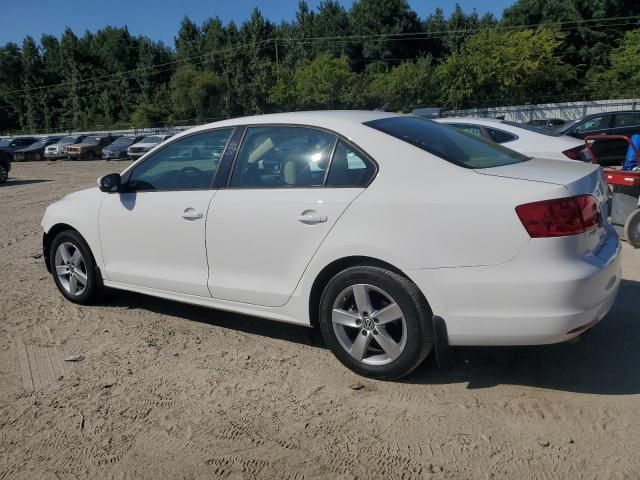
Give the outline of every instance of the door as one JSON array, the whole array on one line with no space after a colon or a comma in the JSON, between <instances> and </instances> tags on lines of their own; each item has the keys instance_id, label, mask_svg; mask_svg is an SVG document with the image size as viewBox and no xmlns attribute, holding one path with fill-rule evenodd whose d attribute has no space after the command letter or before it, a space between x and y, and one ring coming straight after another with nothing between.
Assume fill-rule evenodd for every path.
<instances>
[{"instance_id":1,"label":"door","mask_svg":"<svg viewBox=\"0 0 640 480\"><path fill-rule=\"evenodd\" d=\"M232 129L224 129L198 133L178 139L150 156L123 177L123 193L107 194L100 208L99 222L105 277L111 281L172 292L210 297L207 285L208 270L205 240L205 222L210 203L216 192L212 187L221 157Z\"/></svg>"},{"instance_id":2,"label":"door","mask_svg":"<svg viewBox=\"0 0 640 480\"><path fill-rule=\"evenodd\" d=\"M304 127L266 126L248 128L235 163L229 188L220 191L213 200L209 210L206 230L209 265L209 287L213 298L267 306L280 306L285 304L293 292L310 260L326 236L349 204L360 194L376 172L375 164L354 148L328 132Z\"/></svg>"}]
</instances>

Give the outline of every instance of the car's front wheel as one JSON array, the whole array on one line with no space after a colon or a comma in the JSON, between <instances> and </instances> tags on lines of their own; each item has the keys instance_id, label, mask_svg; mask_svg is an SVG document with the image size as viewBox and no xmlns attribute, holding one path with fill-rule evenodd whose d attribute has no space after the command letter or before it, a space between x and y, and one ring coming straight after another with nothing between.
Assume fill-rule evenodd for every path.
<instances>
[{"instance_id":1,"label":"car's front wheel","mask_svg":"<svg viewBox=\"0 0 640 480\"><path fill-rule=\"evenodd\" d=\"M0 184L2 184L6 182L8 178L8 170L4 165L0 164Z\"/></svg>"},{"instance_id":2,"label":"car's front wheel","mask_svg":"<svg viewBox=\"0 0 640 480\"><path fill-rule=\"evenodd\" d=\"M325 341L340 361L349 368L359 374L377 379L396 379L406 375L422 363L432 349L433 343L431 310L416 285L403 276L387 269L371 266L355 266L338 273L328 283L323 292L320 303L320 326Z\"/></svg>"},{"instance_id":3,"label":"car's front wheel","mask_svg":"<svg viewBox=\"0 0 640 480\"><path fill-rule=\"evenodd\" d=\"M94 259L88 246L80 234L72 230L68 230L58 233L52 242L49 254L52 273L56 285L65 298L75 303L87 305L94 301L100 288L100 281Z\"/></svg>"}]
</instances>

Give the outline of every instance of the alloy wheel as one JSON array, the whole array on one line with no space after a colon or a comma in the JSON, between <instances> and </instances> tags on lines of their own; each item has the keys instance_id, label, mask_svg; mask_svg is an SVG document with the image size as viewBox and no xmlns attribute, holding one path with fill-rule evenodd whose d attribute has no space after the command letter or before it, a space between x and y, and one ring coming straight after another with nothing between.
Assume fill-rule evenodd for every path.
<instances>
[{"instance_id":1,"label":"alloy wheel","mask_svg":"<svg viewBox=\"0 0 640 480\"><path fill-rule=\"evenodd\" d=\"M344 289L337 297L332 308L332 323L334 332L342 348L356 360L368 365L385 365L391 363L399 357L405 348L407 340L407 324L403 313L398 303L385 291L372 285L364 284L356 284Z\"/></svg>"},{"instance_id":2,"label":"alloy wheel","mask_svg":"<svg viewBox=\"0 0 640 480\"><path fill-rule=\"evenodd\" d=\"M81 295L86 289L88 280L87 267L81 251L77 246L69 242L64 242L59 245L56 251L54 262L56 274L59 281L62 286L70 295L77 296Z\"/></svg>"}]
</instances>

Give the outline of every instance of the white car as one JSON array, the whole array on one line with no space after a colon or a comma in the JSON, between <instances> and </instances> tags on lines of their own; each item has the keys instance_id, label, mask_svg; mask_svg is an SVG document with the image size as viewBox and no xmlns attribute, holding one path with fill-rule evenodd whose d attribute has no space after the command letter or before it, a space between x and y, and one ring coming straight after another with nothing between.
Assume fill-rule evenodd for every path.
<instances>
[{"instance_id":1,"label":"white car","mask_svg":"<svg viewBox=\"0 0 640 480\"><path fill-rule=\"evenodd\" d=\"M383 112L329 111L275 114L235 119L204 125L179 134L126 169L99 179L99 187L73 193L48 206L42 222L44 257L59 291L71 302L90 304L103 286L276 320L320 327L327 344L345 365L361 374L384 379L398 378L410 372L433 350L449 345L525 345L554 343L577 337L603 318L614 302L621 278L620 240L607 221L605 183L597 165L532 158L426 119Z\"/></svg>"},{"instance_id":2,"label":"white car","mask_svg":"<svg viewBox=\"0 0 640 480\"><path fill-rule=\"evenodd\" d=\"M154 134L144 138L139 142L133 144L127 148L127 154L129 158L133 159L137 159L154 148L158 145L166 140L172 136L172 134Z\"/></svg>"},{"instance_id":3,"label":"white car","mask_svg":"<svg viewBox=\"0 0 640 480\"><path fill-rule=\"evenodd\" d=\"M460 117L462 118L441 118L436 121L458 128L466 132L500 144L506 147L531 157L565 160L581 160L579 154L585 147L584 141L565 135L558 134L553 131L529 125L494 119Z\"/></svg>"}]
</instances>

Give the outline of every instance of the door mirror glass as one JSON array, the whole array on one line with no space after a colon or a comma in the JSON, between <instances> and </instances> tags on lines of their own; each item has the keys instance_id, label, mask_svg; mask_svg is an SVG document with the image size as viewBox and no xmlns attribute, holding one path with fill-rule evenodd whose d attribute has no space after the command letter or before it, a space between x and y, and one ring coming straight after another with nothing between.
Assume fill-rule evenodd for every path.
<instances>
[{"instance_id":1,"label":"door mirror glass","mask_svg":"<svg viewBox=\"0 0 640 480\"><path fill-rule=\"evenodd\" d=\"M117 173L113 173L104 176L98 179L98 186L102 192L111 193L116 193L120 191L121 187L121 176Z\"/></svg>"}]
</instances>

